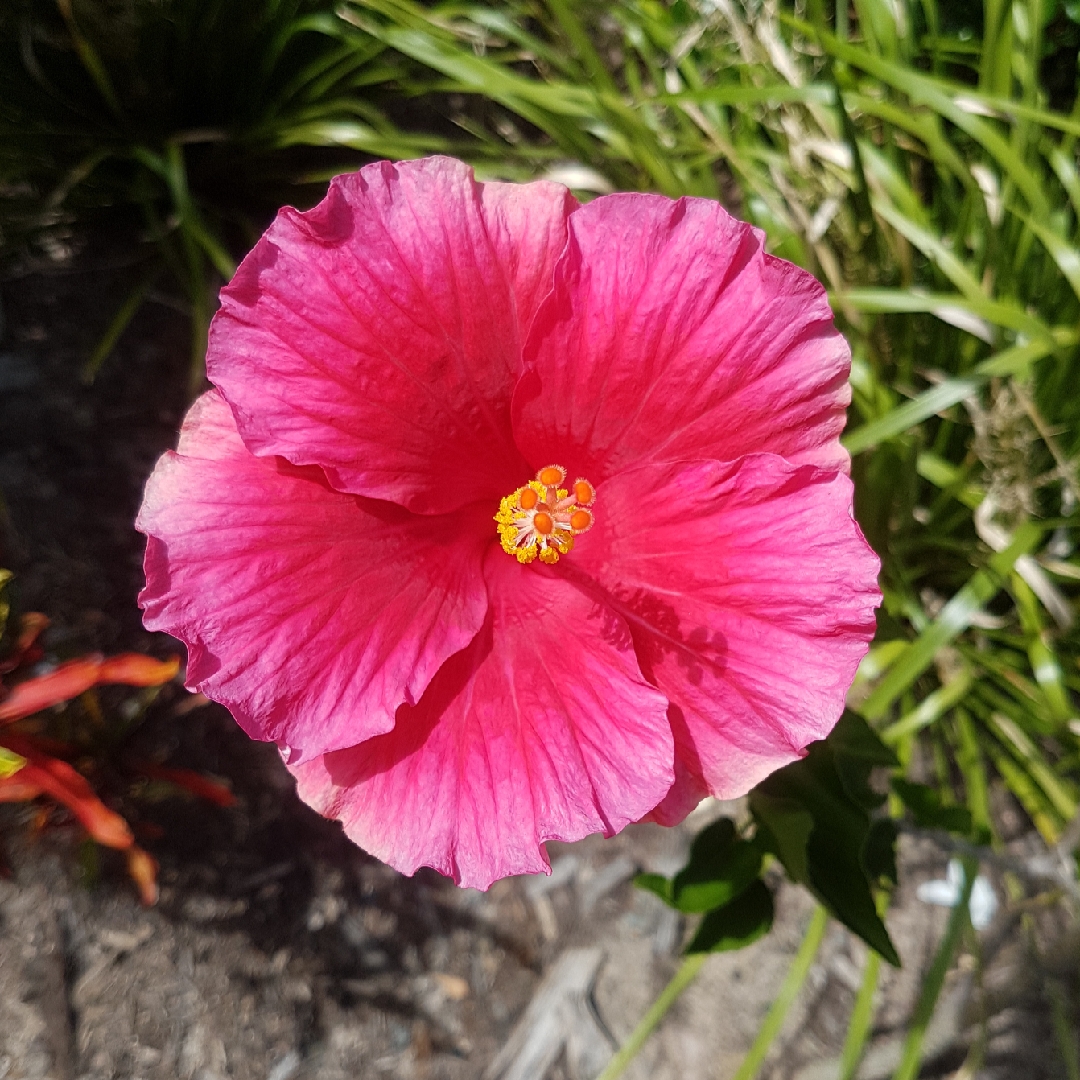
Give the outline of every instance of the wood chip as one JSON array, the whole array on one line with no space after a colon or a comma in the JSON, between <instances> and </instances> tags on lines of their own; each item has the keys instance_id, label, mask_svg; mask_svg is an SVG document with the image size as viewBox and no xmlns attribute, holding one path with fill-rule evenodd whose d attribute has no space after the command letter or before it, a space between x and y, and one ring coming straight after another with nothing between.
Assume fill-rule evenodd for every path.
<instances>
[{"instance_id":1,"label":"wood chip","mask_svg":"<svg viewBox=\"0 0 1080 1080\"><path fill-rule=\"evenodd\" d=\"M597 1074L613 1053L614 1041L597 1014L592 999L592 990L605 953L596 947L565 950L542 980L525 1012L502 1049L484 1074L484 1080L544 1080L565 1048L567 1066L572 1080L589 1080Z\"/></svg>"}]
</instances>

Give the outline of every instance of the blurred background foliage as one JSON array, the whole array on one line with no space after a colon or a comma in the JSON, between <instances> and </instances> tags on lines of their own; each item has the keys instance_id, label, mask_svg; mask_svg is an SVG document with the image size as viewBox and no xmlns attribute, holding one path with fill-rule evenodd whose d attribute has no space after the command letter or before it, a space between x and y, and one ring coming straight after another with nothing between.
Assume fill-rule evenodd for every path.
<instances>
[{"instance_id":1,"label":"blurred background foliage","mask_svg":"<svg viewBox=\"0 0 1080 1080\"><path fill-rule=\"evenodd\" d=\"M91 378L163 270L182 291L193 321L193 383L195 387L216 286L231 276L237 257L252 245L280 204L317 202L329 176L377 156L398 158L426 152L440 140L410 137L385 116L384 104L408 114L410 64L338 17L324 0L281 0L255 4L226 0L7 0L0 8L0 248L5 263L42 254L63 258L74 230L106 227L127 234L148 265L133 293L118 305L116 319L84 372Z\"/></svg>"},{"instance_id":2,"label":"blurred background foliage","mask_svg":"<svg viewBox=\"0 0 1080 1080\"><path fill-rule=\"evenodd\" d=\"M170 276L191 310L194 390L215 290L283 201L312 205L330 174L374 158L449 152L473 162L481 178L557 178L583 198L624 188L713 197L766 232L770 250L811 270L825 283L853 352L853 402L845 441L853 456L857 516L883 561L880 629L849 702L896 756L901 773L931 788L931 801L898 784L889 804L893 816L944 829L985 853L1001 848L1000 806L1013 799L1051 849L1067 857L1075 847L1080 775L1080 636L1075 617L1080 578L1080 274L1077 67L1080 7L1076 0L617 0L521 0L419 4L408 0L8 0L0 10L0 259L9 274L66 254L86 231L106 225L123 231L147 269L132 294L116 297L116 315L83 373L91 379L160 275ZM856 1062L870 1021L856 1016L846 1061ZM857 1008L871 1008L877 960L872 961ZM915 1076L920 1054L916 1030L903 1068ZM962 926L943 943L945 966L962 942Z\"/></svg>"}]
</instances>

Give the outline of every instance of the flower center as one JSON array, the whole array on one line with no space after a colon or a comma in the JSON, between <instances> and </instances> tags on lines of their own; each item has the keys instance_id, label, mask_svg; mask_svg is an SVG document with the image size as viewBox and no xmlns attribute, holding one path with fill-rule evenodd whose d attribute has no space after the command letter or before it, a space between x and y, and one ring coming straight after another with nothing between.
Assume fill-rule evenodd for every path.
<instances>
[{"instance_id":1,"label":"flower center","mask_svg":"<svg viewBox=\"0 0 1080 1080\"><path fill-rule=\"evenodd\" d=\"M524 564L533 562L537 557L544 563L553 564L572 549L574 536L587 530L593 525L593 513L589 508L595 500L595 489L586 479L578 478L569 489L562 486L566 479L566 471L562 466L552 465L540 469L535 479L501 500L499 511L494 517L503 549Z\"/></svg>"}]
</instances>

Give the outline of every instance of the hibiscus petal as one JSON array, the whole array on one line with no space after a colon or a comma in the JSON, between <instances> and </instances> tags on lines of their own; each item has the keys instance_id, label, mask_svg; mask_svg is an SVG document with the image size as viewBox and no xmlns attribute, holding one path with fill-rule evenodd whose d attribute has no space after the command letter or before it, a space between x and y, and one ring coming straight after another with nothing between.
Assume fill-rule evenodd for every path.
<instances>
[{"instance_id":1,"label":"hibiscus petal","mask_svg":"<svg viewBox=\"0 0 1080 1080\"><path fill-rule=\"evenodd\" d=\"M732 460L752 452L776 453L798 463L847 470L848 458L838 441L849 399L849 348L835 329L823 288L809 273L763 252L763 235L708 200L625 194L599 198L571 215L568 247L556 270L554 290L538 313L524 356L530 369L514 400L515 435L524 455L538 467L546 464L551 446L559 444L562 463L596 483L633 464L684 459Z\"/></svg>"},{"instance_id":2,"label":"hibiscus petal","mask_svg":"<svg viewBox=\"0 0 1080 1080\"><path fill-rule=\"evenodd\" d=\"M469 167L445 157L397 164L380 162L334 180L324 201L306 214L285 208L221 294L222 308L212 323L207 360L209 376L232 404L245 445L254 453L322 467L335 489L396 502L422 514L448 512L481 497L499 498L520 484L528 472L513 442L509 420L510 398L520 367L520 352L538 306L550 288L554 264L566 241L566 217L577 203L564 187L545 182L522 185L477 184Z\"/></svg>"},{"instance_id":3,"label":"hibiscus petal","mask_svg":"<svg viewBox=\"0 0 1080 1080\"><path fill-rule=\"evenodd\" d=\"M845 475L791 464L774 455L753 455L733 464L710 461L644 466L624 472L597 488L597 524L560 566L585 590L599 595L629 623L643 674L671 699L670 716L680 763L672 793L652 817L665 823L680 819L705 791L725 799L740 796L774 770L800 757L807 743L825 737L840 716L849 684L874 632L874 609L881 600L876 580L879 563L851 516L851 482Z\"/></svg>"},{"instance_id":4,"label":"hibiscus petal","mask_svg":"<svg viewBox=\"0 0 1080 1080\"><path fill-rule=\"evenodd\" d=\"M491 544L490 507L469 508L451 517L416 517L398 507L333 491L318 470L251 455L241 443L227 403L213 390L194 404L185 422L178 453L163 456L150 479L136 526L149 536L145 565L147 585L140 597L146 627L171 633L189 645L188 687L226 705L250 736L280 743L300 758L350 745L392 728L398 705L418 700L444 659L469 643L484 621L487 603L482 574L483 550Z\"/></svg>"},{"instance_id":5,"label":"hibiscus petal","mask_svg":"<svg viewBox=\"0 0 1080 1080\"><path fill-rule=\"evenodd\" d=\"M496 548L485 565L492 608L485 629L467 650L448 661L416 707L400 709L394 731L355 747L292 767L301 798L326 816L339 818L353 841L406 874L426 864L466 886L485 888L494 880L510 874L548 870L544 840L575 840L599 830L610 836L654 807L671 786L673 750L664 697L641 678L626 624L564 581L537 567L523 568Z\"/></svg>"}]
</instances>

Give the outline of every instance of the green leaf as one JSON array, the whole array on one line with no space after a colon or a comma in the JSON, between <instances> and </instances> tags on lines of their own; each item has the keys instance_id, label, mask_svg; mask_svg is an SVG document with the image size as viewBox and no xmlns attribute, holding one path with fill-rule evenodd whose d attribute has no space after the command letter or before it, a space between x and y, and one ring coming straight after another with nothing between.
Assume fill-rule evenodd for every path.
<instances>
[{"instance_id":1,"label":"green leaf","mask_svg":"<svg viewBox=\"0 0 1080 1080\"><path fill-rule=\"evenodd\" d=\"M880 738L877 734L859 715L846 709L827 740L834 754L844 759L863 764L870 767L880 766L890 768L898 768L900 763L894 752Z\"/></svg>"},{"instance_id":2,"label":"green leaf","mask_svg":"<svg viewBox=\"0 0 1080 1080\"><path fill-rule=\"evenodd\" d=\"M20 755L0 745L0 779L5 779L16 774L27 764L27 760Z\"/></svg>"},{"instance_id":3,"label":"green leaf","mask_svg":"<svg viewBox=\"0 0 1080 1080\"><path fill-rule=\"evenodd\" d=\"M855 858L850 857L853 846L847 838L830 837L828 828L816 828L809 841L807 851L813 890L834 916L896 968L900 966L900 960L886 928L876 909L873 895L863 867L861 844ZM839 825L839 819L833 818L833 825Z\"/></svg>"},{"instance_id":4,"label":"green leaf","mask_svg":"<svg viewBox=\"0 0 1080 1080\"><path fill-rule=\"evenodd\" d=\"M673 906L685 913L707 912L727 904L741 894L757 877L761 869L762 851L759 844L739 838L734 822L729 818L722 818L703 829L694 841L687 864L675 877L672 883Z\"/></svg>"},{"instance_id":5,"label":"green leaf","mask_svg":"<svg viewBox=\"0 0 1080 1080\"><path fill-rule=\"evenodd\" d=\"M871 732L848 719L839 725L835 748L831 739L812 744L806 757L771 775L750 794L750 807L772 849L793 879L808 886L834 916L894 965L899 966L899 958L876 908L873 886L883 873L888 877L890 862L882 847L886 834L873 835L869 811L870 773L876 766L894 763L886 748L877 746Z\"/></svg>"},{"instance_id":6,"label":"green leaf","mask_svg":"<svg viewBox=\"0 0 1080 1080\"><path fill-rule=\"evenodd\" d=\"M634 877L633 882L636 887L652 892L669 905L674 906L672 886L672 881L660 874L654 873L640 873Z\"/></svg>"},{"instance_id":7,"label":"green leaf","mask_svg":"<svg viewBox=\"0 0 1080 1080\"><path fill-rule=\"evenodd\" d=\"M894 777L892 781L893 789L911 813L917 825L922 828L941 829L969 837L973 830L972 815L966 807L944 803L939 792L931 787L909 781L900 777Z\"/></svg>"},{"instance_id":8,"label":"green leaf","mask_svg":"<svg viewBox=\"0 0 1080 1080\"><path fill-rule=\"evenodd\" d=\"M686 950L687 954L730 951L745 947L765 935L771 928L774 916L774 904L771 890L758 878L735 899L705 916Z\"/></svg>"},{"instance_id":9,"label":"green leaf","mask_svg":"<svg viewBox=\"0 0 1080 1080\"><path fill-rule=\"evenodd\" d=\"M810 887L810 873L806 855L807 844L814 825L814 818L798 801L773 796L758 787L749 794L749 805L767 849L778 858L792 881Z\"/></svg>"},{"instance_id":10,"label":"green leaf","mask_svg":"<svg viewBox=\"0 0 1080 1080\"><path fill-rule=\"evenodd\" d=\"M863 845L862 856L863 869L871 882L883 880L894 886L898 883L898 873L896 859L896 841L898 837L897 824L890 818L879 818L872 821L869 833Z\"/></svg>"},{"instance_id":11,"label":"green leaf","mask_svg":"<svg viewBox=\"0 0 1080 1080\"><path fill-rule=\"evenodd\" d=\"M898 768L900 763L896 756L862 718L846 709L828 739L839 777L849 797L865 809L872 810L881 805L886 797L884 792L875 791L869 782L873 768Z\"/></svg>"}]
</instances>

